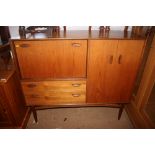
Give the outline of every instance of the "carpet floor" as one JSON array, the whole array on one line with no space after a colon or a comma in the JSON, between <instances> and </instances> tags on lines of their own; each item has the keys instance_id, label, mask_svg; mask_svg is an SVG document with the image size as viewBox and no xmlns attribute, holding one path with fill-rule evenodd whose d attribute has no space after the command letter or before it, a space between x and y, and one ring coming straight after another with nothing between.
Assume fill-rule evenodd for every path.
<instances>
[{"instance_id":1,"label":"carpet floor","mask_svg":"<svg viewBox=\"0 0 155 155\"><path fill-rule=\"evenodd\" d=\"M117 119L119 109L115 108L97 107L89 107L87 108L67 108L51 109L41 110L37 110L38 119L38 123L35 123L34 120L32 113L31 115L27 125L27 129L132 129L133 127L124 109L122 116L120 120Z\"/></svg>"}]
</instances>

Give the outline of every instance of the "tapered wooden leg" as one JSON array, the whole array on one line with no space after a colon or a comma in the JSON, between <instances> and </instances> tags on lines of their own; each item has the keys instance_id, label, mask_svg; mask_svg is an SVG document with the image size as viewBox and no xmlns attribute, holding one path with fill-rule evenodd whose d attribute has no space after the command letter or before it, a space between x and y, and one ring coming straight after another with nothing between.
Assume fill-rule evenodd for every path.
<instances>
[{"instance_id":1,"label":"tapered wooden leg","mask_svg":"<svg viewBox=\"0 0 155 155\"><path fill-rule=\"evenodd\" d=\"M31 107L31 108L35 122L37 123L38 122L37 113L35 107Z\"/></svg>"},{"instance_id":2,"label":"tapered wooden leg","mask_svg":"<svg viewBox=\"0 0 155 155\"><path fill-rule=\"evenodd\" d=\"M121 106L119 110L118 116L118 120L120 120L124 107L124 104L121 104Z\"/></svg>"}]
</instances>

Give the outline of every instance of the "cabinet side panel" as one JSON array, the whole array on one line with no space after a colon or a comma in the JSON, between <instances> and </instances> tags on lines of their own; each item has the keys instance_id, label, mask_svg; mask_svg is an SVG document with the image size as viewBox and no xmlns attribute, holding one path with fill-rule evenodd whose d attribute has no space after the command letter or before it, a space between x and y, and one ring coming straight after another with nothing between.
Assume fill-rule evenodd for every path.
<instances>
[{"instance_id":1,"label":"cabinet side panel","mask_svg":"<svg viewBox=\"0 0 155 155\"><path fill-rule=\"evenodd\" d=\"M18 127L19 126L20 126L24 118L27 111L27 107L25 106L25 102L24 97L22 93L22 92L19 80L17 77L16 73L13 74L13 75L8 81L5 86L5 93L9 101L8 104L9 108L10 108L13 115L16 121Z\"/></svg>"}]
</instances>

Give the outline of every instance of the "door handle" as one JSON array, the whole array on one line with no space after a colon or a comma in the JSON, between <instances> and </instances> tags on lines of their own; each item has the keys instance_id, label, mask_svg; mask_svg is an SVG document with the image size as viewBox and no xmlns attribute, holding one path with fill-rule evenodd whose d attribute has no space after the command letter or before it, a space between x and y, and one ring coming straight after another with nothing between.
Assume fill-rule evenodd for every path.
<instances>
[{"instance_id":1,"label":"door handle","mask_svg":"<svg viewBox=\"0 0 155 155\"><path fill-rule=\"evenodd\" d=\"M118 60L118 64L121 64L122 59L122 55L119 55Z\"/></svg>"},{"instance_id":2,"label":"door handle","mask_svg":"<svg viewBox=\"0 0 155 155\"><path fill-rule=\"evenodd\" d=\"M112 54L109 58L109 64L112 64L113 62L113 58Z\"/></svg>"}]
</instances>

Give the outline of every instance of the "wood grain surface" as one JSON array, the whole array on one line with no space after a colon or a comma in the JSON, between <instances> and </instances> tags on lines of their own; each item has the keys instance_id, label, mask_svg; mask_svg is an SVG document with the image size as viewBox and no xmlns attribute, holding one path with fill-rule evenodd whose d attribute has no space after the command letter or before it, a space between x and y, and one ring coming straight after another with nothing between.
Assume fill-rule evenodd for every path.
<instances>
[{"instance_id":1,"label":"wood grain surface","mask_svg":"<svg viewBox=\"0 0 155 155\"><path fill-rule=\"evenodd\" d=\"M22 78L74 78L78 78L86 77L86 64L87 44L87 40L52 40L50 41L17 41L15 42L16 52Z\"/></svg>"}]
</instances>

